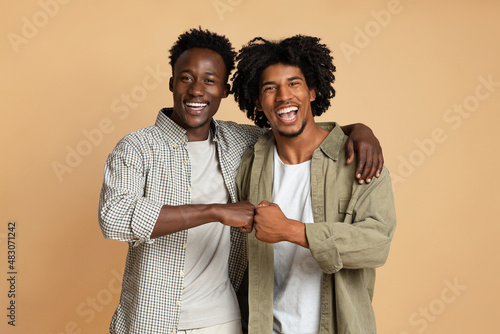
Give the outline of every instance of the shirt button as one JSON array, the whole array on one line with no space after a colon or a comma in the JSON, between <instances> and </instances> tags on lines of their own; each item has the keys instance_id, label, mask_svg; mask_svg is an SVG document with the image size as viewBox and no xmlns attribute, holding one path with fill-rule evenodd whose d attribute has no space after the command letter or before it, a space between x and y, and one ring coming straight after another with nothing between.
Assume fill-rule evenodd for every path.
<instances>
[{"instance_id":1,"label":"shirt button","mask_svg":"<svg viewBox=\"0 0 500 334\"><path fill-rule=\"evenodd\" d=\"M191 191L191 187L189 185L188 187L188 191L190 192Z\"/></svg>"},{"instance_id":2,"label":"shirt button","mask_svg":"<svg viewBox=\"0 0 500 334\"><path fill-rule=\"evenodd\" d=\"M178 147L178 144L174 144L173 147L176 148Z\"/></svg>"},{"instance_id":3,"label":"shirt button","mask_svg":"<svg viewBox=\"0 0 500 334\"><path fill-rule=\"evenodd\" d=\"M175 333L177 332L177 329L174 328L172 332Z\"/></svg>"},{"instance_id":4,"label":"shirt button","mask_svg":"<svg viewBox=\"0 0 500 334\"><path fill-rule=\"evenodd\" d=\"M176 301L176 305L180 305L180 302L178 301Z\"/></svg>"},{"instance_id":5,"label":"shirt button","mask_svg":"<svg viewBox=\"0 0 500 334\"><path fill-rule=\"evenodd\" d=\"M182 277L184 276L184 272L181 271L180 274L181 278Z\"/></svg>"},{"instance_id":6,"label":"shirt button","mask_svg":"<svg viewBox=\"0 0 500 334\"><path fill-rule=\"evenodd\" d=\"M183 248L186 248L187 246L187 244L185 242L183 245Z\"/></svg>"}]
</instances>

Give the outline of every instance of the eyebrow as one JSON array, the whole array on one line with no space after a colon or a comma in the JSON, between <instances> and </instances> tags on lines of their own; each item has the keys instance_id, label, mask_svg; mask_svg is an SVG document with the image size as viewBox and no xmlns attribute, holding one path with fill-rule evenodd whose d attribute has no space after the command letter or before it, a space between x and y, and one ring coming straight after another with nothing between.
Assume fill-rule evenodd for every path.
<instances>
[{"instance_id":1,"label":"eyebrow","mask_svg":"<svg viewBox=\"0 0 500 334\"><path fill-rule=\"evenodd\" d=\"M296 80L298 80L305 81L299 76L292 76L294 77L287 78L287 80L288 82ZM261 84L261 86L272 85L272 84L276 84L276 82L274 81L266 81Z\"/></svg>"},{"instance_id":2,"label":"eyebrow","mask_svg":"<svg viewBox=\"0 0 500 334\"><path fill-rule=\"evenodd\" d=\"M207 71L205 72L203 73L210 76L220 77L214 72ZM193 72L192 70L186 69L187 70L182 70L178 73L180 74L185 73L192 74Z\"/></svg>"}]
</instances>

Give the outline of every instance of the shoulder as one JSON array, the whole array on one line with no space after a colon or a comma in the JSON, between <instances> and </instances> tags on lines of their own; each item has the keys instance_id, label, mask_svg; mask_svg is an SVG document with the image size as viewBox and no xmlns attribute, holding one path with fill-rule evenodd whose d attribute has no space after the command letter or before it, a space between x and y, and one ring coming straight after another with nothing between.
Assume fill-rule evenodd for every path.
<instances>
[{"instance_id":1,"label":"shoulder","mask_svg":"<svg viewBox=\"0 0 500 334\"><path fill-rule=\"evenodd\" d=\"M135 147L139 147L144 145L152 141L152 140L159 132L156 126L149 126L127 134L118 142L118 145L130 146Z\"/></svg>"},{"instance_id":2,"label":"shoulder","mask_svg":"<svg viewBox=\"0 0 500 334\"><path fill-rule=\"evenodd\" d=\"M135 159L147 159L155 154L155 152L161 151L168 146L168 142L169 140L161 130L157 126L152 125L127 134L124 137L120 139L111 153L111 155L126 156L130 156L129 158L135 157Z\"/></svg>"},{"instance_id":3,"label":"shoulder","mask_svg":"<svg viewBox=\"0 0 500 334\"><path fill-rule=\"evenodd\" d=\"M246 124L241 124L231 121L224 121L216 120L217 124L220 130L226 134L232 135L249 136L247 135L254 136L258 137L267 131L267 129L263 129L258 127L254 125Z\"/></svg>"},{"instance_id":4,"label":"shoulder","mask_svg":"<svg viewBox=\"0 0 500 334\"><path fill-rule=\"evenodd\" d=\"M255 150L253 146L246 150L241 159L240 168L240 172L242 172L251 168L251 167L254 157Z\"/></svg>"},{"instance_id":5,"label":"shoulder","mask_svg":"<svg viewBox=\"0 0 500 334\"><path fill-rule=\"evenodd\" d=\"M255 144L246 150L241 159L240 170L243 174L247 172L252 169L254 159L257 157L259 159L262 157L266 156L273 151L269 151L274 147L274 136L272 131L268 130L262 135L261 135Z\"/></svg>"},{"instance_id":6,"label":"shoulder","mask_svg":"<svg viewBox=\"0 0 500 334\"><path fill-rule=\"evenodd\" d=\"M230 121L216 121L217 125L218 138L222 143L227 145L233 148L237 147L242 148L245 150L255 144L255 143L260 136L268 130L257 127L253 125L245 124L240 124Z\"/></svg>"}]
</instances>

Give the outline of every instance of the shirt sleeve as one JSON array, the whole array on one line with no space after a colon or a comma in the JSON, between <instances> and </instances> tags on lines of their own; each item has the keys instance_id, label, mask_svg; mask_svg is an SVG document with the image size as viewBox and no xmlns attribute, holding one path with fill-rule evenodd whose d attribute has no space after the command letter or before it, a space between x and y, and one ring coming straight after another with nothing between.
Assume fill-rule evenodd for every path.
<instances>
[{"instance_id":1,"label":"shirt sleeve","mask_svg":"<svg viewBox=\"0 0 500 334\"><path fill-rule=\"evenodd\" d=\"M350 200L346 203L345 212L345 218L343 222L322 222L311 224L306 224L306 234L312 255L325 273L330 274L337 272L343 268L350 269L375 268L383 265L387 258L396 223L396 217L392 187L388 171L384 168L382 175L370 184L356 187Z\"/></svg>"},{"instance_id":2,"label":"shirt sleeve","mask_svg":"<svg viewBox=\"0 0 500 334\"><path fill-rule=\"evenodd\" d=\"M104 170L104 179L99 202L99 222L103 235L107 238L134 243L134 247L142 243L151 243L154 241L150 237L163 204L152 201L144 196L144 190L147 172L147 157L138 149L137 144L125 137L117 145L107 159Z\"/></svg>"}]
</instances>

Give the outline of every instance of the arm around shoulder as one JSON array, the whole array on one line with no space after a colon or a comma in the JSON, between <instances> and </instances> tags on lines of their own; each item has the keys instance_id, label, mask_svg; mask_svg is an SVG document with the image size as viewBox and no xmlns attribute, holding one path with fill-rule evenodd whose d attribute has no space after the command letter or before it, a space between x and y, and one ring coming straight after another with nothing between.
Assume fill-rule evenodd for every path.
<instances>
[{"instance_id":1,"label":"arm around shoulder","mask_svg":"<svg viewBox=\"0 0 500 334\"><path fill-rule=\"evenodd\" d=\"M341 128L348 137L348 139L345 146L347 159L346 163L351 164L354 160L355 152L357 155L356 176L361 184L364 183L370 183L375 176L379 178L384 162L381 145L371 129L367 126L361 123L360 123L341 126Z\"/></svg>"}]
</instances>

